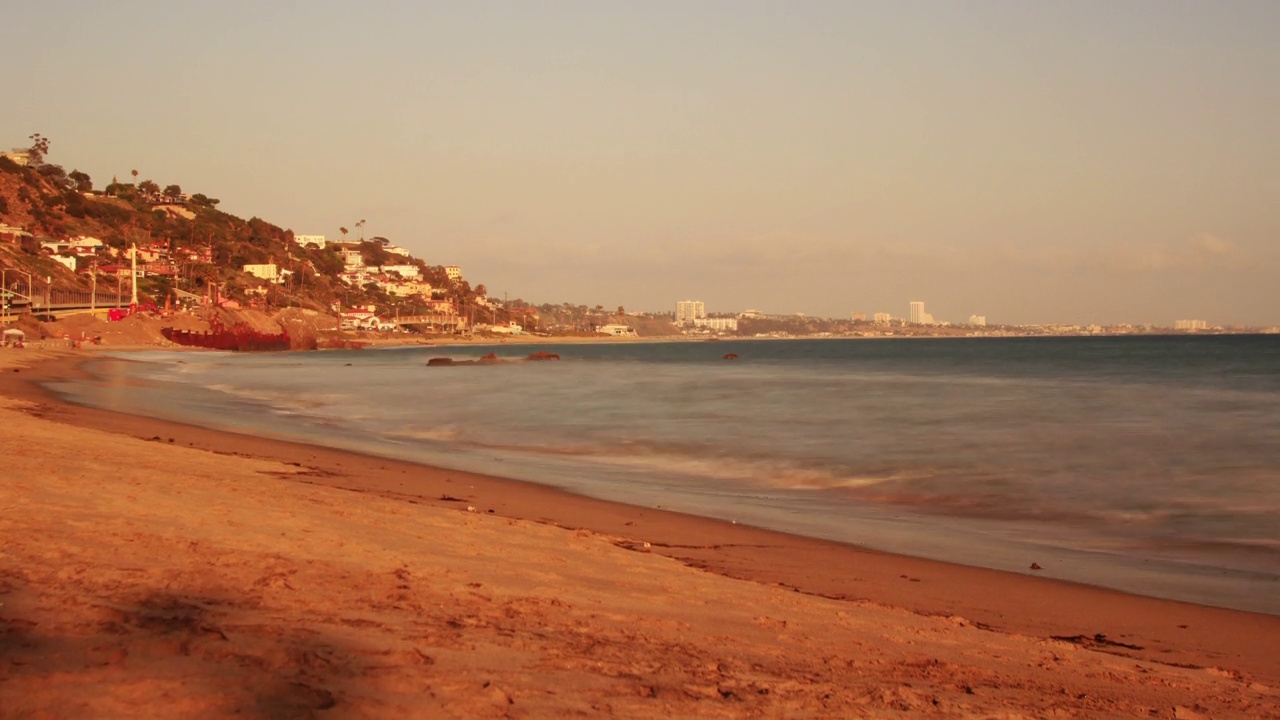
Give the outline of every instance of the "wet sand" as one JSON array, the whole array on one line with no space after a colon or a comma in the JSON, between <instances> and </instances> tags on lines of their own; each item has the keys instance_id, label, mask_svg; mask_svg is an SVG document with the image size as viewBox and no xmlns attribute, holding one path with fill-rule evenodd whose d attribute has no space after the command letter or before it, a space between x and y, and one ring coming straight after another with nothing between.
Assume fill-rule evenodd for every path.
<instances>
[{"instance_id":1,"label":"wet sand","mask_svg":"<svg viewBox=\"0 0 1280 720\"><path fill-rule=\"evenodd\" d=\"M445 717L678 716L895 717L910 713L954 717L1280 717L1280 618L1154 599L1041 578L927 561L677 514L580 497L542 486L71 406L50 398L31 382L72 373L79 354L0 351L0 422L4 481L0 485L0 708L17 716L222 716Z\"/></svg>"}]
</instances>

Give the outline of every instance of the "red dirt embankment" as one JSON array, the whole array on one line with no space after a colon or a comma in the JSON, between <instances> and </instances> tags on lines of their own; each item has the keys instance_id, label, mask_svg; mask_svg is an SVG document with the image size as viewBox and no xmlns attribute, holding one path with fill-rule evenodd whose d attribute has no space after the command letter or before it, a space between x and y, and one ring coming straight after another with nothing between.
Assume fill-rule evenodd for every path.
<instances>
[{"instance_id":1,"label":"red dirt embankment","mask_svg":"<svg viewBox=\"0 0 1280 720\"><path fill-rule=\"evenodd\" d=\"M52 322L41 322L30 316L24 316L15 325L26 331L31 340L65 339L69 342L95 343L107 346L126 347L152 346L167 347L174 345L160 332L164 327L200 332L212 329L210 319L216 318L217 323L226 328L246 326L255 331L268 334L288 332L293 350L316 349L318 335L337 328L336 318L316 311L297 308L286 308L273 315L251 309L218 309L195 313L179 312L167 317L141 311L114 323L87 313L67 315Z\"/></svg>"}]
</instances>

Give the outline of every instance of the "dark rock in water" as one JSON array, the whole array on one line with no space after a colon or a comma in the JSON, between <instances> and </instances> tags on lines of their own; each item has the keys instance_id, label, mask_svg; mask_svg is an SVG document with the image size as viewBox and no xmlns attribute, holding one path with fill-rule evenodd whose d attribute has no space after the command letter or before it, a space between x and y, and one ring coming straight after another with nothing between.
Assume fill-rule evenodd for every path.
<instances>
[{"instance_id":1,"label":"dark rock in water","mask_svg":"<svg viewBox=\"0 0 1280 720\"><path fill-rule=\"evenodd\" d=\"M539 351L529 355L526 359L531 361L552 360L559 360L560 358L558 354L550 353L543 351Z\"/></svg>"},{"instance_id":2,"label":"dark rock in water","mask_svg":"<svg viewBox=\"0 0 1280 720\"><path fill-rule=\"evenodd\" d=\"M734 353L728 353L723 356L723 359L728 360L732 360L739 359L738 355Z\"/></svg>"},{"instance_id":3,"label":"dark rock in water","mask_svg":"<svg viewBox=\"0 0 1280 720\"><path fill-rule=\"evenodd\" d=\"M449 366L454 364L452 358L443 357L445 358L430 358L427 363L427 366Z\"/></svg>"}]
</instances>

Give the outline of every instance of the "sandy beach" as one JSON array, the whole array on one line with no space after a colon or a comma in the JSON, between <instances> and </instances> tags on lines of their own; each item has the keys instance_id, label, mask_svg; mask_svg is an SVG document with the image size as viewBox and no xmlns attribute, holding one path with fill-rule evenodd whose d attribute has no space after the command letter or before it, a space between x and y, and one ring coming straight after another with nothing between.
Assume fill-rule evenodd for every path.
<instances>
[{"instance_id":1,"label":"sandy beach","mask_svg":"<svg viewBox=\"0 0 1280 720\"><path fill-rule=\"evenodd\" d=\"M1142 597L1030 576L951 565L576 496L536 485L60 404L34 383L74 372L83 352L1 350L0 369L0 717L673 717L1276 718L1280 710L1280 618Z\"/></svg>"}]
</instances>

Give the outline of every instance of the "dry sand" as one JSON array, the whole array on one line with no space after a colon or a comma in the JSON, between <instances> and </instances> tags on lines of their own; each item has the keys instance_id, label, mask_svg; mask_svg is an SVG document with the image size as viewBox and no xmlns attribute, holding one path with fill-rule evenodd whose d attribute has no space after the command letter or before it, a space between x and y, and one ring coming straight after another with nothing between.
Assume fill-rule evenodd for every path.
<instances>
[{"instance_id":1,"label":"dry sand","mask_svg":"<svg viewBox=\"0 0 1280 720\"><path fill-rule=\"evenodd\" d=\"M1280 618L1167 602L1035 578L935 563L576 497L526 484L102 413L49 402L13 380L39 375L19 362L67 373L66 362L48 353L0 350L0 717L915 717L1280 717Z\"/></svg>"}]
</instances>

